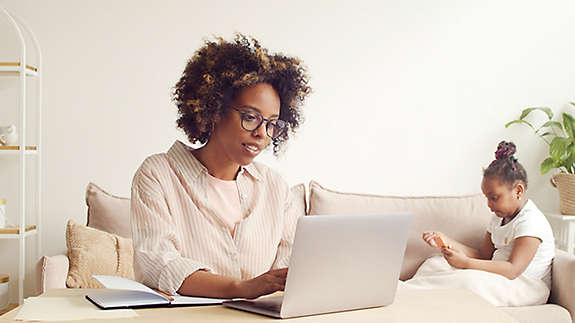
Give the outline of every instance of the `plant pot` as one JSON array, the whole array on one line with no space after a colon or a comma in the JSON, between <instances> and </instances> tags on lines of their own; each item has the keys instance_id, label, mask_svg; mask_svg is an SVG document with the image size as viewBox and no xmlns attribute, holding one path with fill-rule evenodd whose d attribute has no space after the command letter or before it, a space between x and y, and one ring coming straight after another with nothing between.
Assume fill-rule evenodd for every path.
<instances>
[{"instance_id":1,"label":"plant pot","mask_svg":"<svg viewBox=\"0 0 575 323\"><path fill-rule=\"evenodd\" d=\"M566 173L560 173L553 176L550 181L553 186L557 188L559 192L560 202L560 210L562 214L567 215L575 215L575 175Z\"/></svg>"}]
</instances>

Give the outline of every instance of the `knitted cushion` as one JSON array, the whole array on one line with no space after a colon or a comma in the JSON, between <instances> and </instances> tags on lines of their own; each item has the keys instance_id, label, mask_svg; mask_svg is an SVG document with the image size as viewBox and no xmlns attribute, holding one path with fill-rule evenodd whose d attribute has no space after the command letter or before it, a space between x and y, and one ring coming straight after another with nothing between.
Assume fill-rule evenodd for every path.
<instances>
[{"instance_id":1,"label":"knitted cushion","mask_svg":"<svg viewBox=\"0 0 575 323\"><path fill-rule=\"evenodd\" d=\"M122 238L122 237L92 228L77 224L70 219L67 224L66 237L70 267L66 283L68 287L75 288L98 288L103 287L91 277L95 274L120 276L134 280L133 260L133 248L131 239Z\"/></svg>"}]
</instances>

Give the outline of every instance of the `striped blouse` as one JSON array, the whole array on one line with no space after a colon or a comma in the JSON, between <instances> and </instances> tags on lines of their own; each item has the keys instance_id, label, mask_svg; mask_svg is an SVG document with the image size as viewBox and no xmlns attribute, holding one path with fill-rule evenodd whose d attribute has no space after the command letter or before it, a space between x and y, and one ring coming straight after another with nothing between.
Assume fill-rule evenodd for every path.
<instances>
[{"instance_id":1,"label":"striped blouse","mask_svg":"<svg viewBox=\"0 0 575 323\"><path fill-rule=\"evenodd\" d=\"M288 266L297 219L301 214L289 211L289 187L278 174L261 164L255 162L240 169L236 180L239 193L242 217L232 236L225 222L215 212L219 208L211 204L206 191L208 171L191 153L192 149L177 140L167 153L153 155L147 158L136 172L132 185L131 220L134 249L134 266L137 279L147 285L170 294L175 294L187 276L202 268L213 273L243 280L255 277L271 269Z\"/></svg>"}]
</instances>

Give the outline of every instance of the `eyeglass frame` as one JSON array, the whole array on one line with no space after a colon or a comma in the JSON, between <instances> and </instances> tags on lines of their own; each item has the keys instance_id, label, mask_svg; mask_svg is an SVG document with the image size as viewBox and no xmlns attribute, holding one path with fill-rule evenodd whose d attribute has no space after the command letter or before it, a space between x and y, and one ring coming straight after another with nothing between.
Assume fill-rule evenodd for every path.
<instances>
[{"instance_id":1,"label":"eyeglass frame","mask_svg":"<svg viewBox=\"0 0 575 323\"><path fill-rule=\"evenodd\" d=\"M275 141L283 134L287 131L289 125L286 121L279 119L268 119L264 118L262 114L258 111L254 110L251 106L241 106L251 110L242 110L236 107L232 106L230 107L237 111L241 114L241 121L240 119L241 126L245 131L252 132L258 130L262 125L265 120L266 124L266 135ZM244 125L244 116L248 113L253 113L262 117L259 123L254 129L250 130L246 129ZM281 133L277 136L275 138L269 135L268 130L268 125L273 121L282 121L285 125Z\"/></svg>"}]
</instances>

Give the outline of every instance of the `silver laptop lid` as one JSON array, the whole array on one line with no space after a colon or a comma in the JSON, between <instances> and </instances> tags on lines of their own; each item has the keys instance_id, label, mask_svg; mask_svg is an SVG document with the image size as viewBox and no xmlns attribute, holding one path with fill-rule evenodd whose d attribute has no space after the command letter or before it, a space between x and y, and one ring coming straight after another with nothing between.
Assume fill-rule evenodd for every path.
<instances>
[{"instance_id":1,"label":"silver laptop lid","mask_svg":"<svg viewBox=\"0 0 575 323\"><path fill-rule=\"evenodd\" d=\"M406 245L411 218L411 214L380 214L378 215L323 215L302 217L298 221L290 262L280 316L284 318L381 306L391 304L394 299Z\"/></svg>"}]
</instances>

